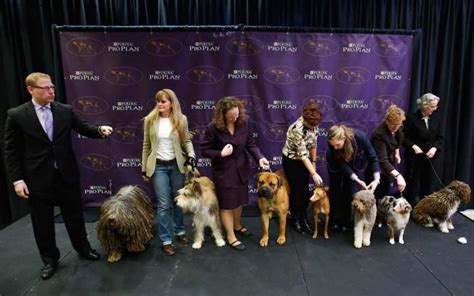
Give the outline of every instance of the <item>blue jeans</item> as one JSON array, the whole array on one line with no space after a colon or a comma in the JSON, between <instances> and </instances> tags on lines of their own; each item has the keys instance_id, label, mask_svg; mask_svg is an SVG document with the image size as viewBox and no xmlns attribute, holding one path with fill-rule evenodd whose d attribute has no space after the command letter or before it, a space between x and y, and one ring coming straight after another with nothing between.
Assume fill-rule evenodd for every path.
<instances>
[{"instance_id":1,"label":"blue jeans","mask_svg":"<svg viewBox=\"0 0 474 296\"><path fill-rule=\"evenodd\" d=\"M177 195L178 190L184 187L184 177L179 170L179 169L175 161L173 164L164 166L158 164L152 177L154 189L157 196L158 208L158 213L159 235L163 245L167 245L172 243L173 234L180 235L185 234L182 209L175 205L174 199Z\"/></svg>"}]
</instances>

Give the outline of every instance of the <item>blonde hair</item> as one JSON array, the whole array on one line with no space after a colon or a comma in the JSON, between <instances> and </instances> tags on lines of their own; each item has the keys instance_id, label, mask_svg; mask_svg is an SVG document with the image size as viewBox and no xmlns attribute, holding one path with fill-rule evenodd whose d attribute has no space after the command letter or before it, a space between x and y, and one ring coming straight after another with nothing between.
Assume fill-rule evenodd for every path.
<instances>
[{"instance_id":1,"label":"blonde hair","mask_svg":"<svg viewBox=\"0 0 474 296\"><path fill-rule=\"evenodd\" d=\"M402 123L406 118L405 117L405 113L402 109L397 106L393 104L387 110L385 116L385 122L388 124L393 124L397 125Z\"/></svg>"},{"instance_id":2,"label":"blonde hair","mask_svg":"<svg viewBox=\"0 0 474 296\"><path fill-rule=\"evenodd\" d=\"M239 116L235 124L237 126L241 125L245 118L245 109L243 103L239 98L231 96L227 96L222 98L216 103L213 116L212 122L218 130L224 130L226 127L225 114L231 109L237 107L239 110Z\"/></svg>"},{"instance_id":3,"label":"blonde hair","mask_svg":"<svg viewBox=\"0 0 474 296\"><path fill-rule=\"evenodd\" d=\"M327 140L344 140L344 144L342 149L334 151L336 158L342 159L347 162L351 161L353 154L353 148L352 143L354 140L354 130L343 125L333 125L329 130Z\"/></svg>"},{"instance_id":4,"label":"blonde hair","mask_svg":"<svg viewBox=\"0 0 474 296\"><path fill-rule=\"evenodd\" d=\"M179 101L174 91L170 89L163 89L156 92L155 101L164 98L171 102L171 110L169 118L170 118L172 129L177 131L180 139L180 143L184 144L185 139L191 136L187 129L184 116L182 113ZM144 128L148 129L152 123L160 118L160 114L156 105L153 110L144 117Z\"/></svg>"},{"instance_id":5,"label":"blonde hair","mask_svg":"<svg viewBox=\"0 0 474 296\"><path fill-rule=\"evenodd\" d=\"M47 74L39 72L32 72L26 77L25 82L26 86L36 86L36 82L41 78L46 78L51 80L51 77Z\"/></svg>"}]
</instances>

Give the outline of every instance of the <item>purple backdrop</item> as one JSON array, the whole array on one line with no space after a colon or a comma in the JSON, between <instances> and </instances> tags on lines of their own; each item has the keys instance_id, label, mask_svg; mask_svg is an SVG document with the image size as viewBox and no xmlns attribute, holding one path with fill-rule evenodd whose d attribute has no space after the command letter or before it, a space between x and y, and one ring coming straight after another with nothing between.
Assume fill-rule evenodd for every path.
<instances>
[{"instance_id":1,"label":"purple backdrop","mask_svg":"<svg viewBox=\"0 0 474 296\"><path fill-rule=\"evenodd\" d=\"M141 180L142 119L154 106L154 95L158 89L169 88L175 90L181 102L183 113L188 116L191 130L195 132L194 143L200 171L205 175L210 175L210 160L200 156L199 147L205 128L210 121L215 102L223 96L237 96L245 101L250 119L254 126L256 142L275 170L281 167L281 150L284 143L287 127L300 116L302 107L307 100L314 99L319 102L323 115L318 138L318 169L324 180L328 182L325 161L327 129L334 123L342 123L370 133L383 118L388 105L394 103L406 110L410 91L410 76L412 49L412 36L387 34L254 32L231 31L211 32L182 31L178 32L76 32L64 31L59 33L67 102L86 119L94 123L111 125L116 130L110 139L99 141L76 136L74 142L81 173L81 189L86 206L100 206L105 199L125 184L136 184L145 189L154 198L151 187ZM256 202L255 185L253 181L248 186L252 204ZM256 163L252 167L256 172Z\"/></svg>"}]
</instances>

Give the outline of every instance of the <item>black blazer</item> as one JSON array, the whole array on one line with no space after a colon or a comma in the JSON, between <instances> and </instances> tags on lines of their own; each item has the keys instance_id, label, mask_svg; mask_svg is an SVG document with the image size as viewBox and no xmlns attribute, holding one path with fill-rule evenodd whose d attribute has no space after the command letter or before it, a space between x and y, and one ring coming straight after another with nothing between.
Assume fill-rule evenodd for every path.
<instances>
[{"instance_id":1,"label":"black blazer","mask_svg":"<svg viewBox=\"0 0 474 296\"><path fill-rule=\"evenodd\" d=\"M430 117L428 121L429 130L426 127L425 122L422 118L423 116L419 110L414 113L408 114L407 117L404 128L405 137L404 144L408 151L413 154L413 150L411 147L415 144L421 148L424 153L428 152L429 149L433 147L437 148L437 152L441 151L444 139L441 122L441 118L439 113L435 111Z\"/></svg>"},{"instance_id":2,"label":"black blazer","mask_svg":"<svg viewBox=\"0 0 474 296\"><path fill-rule=\"evenodd\" d=\"M5 128L5 161L11 182L24 180L30 191L46 190L53 182L55 171L54 163L66 182L70 184L77 184L79 180L79 173L71 141L71 129L86 137L97 138L101 137L98 126L88 124L75 113L71 106L55 102L50 103L53 117L53 140L50 141L37 116L32 101L8 110Z\"/></svg>"},{"instance_id":3,"label":"black blazer","mask_svg":"<svg viewBox=\"0 0 474 296\"><path fill-rule=\"evenodd\" d=\"M384 120L373 132L371 136L371 141L373 145L377 155L383 174L389 175L390 172L395 169L395 152L401 145L404 139L403 127L400 127L399 130L392 135L392 134Z\"/></svg>"},{"instance_id":4,"label":"black blazer","mask_svg":"<svg viewBox=\"0 0 474 296\"><path fill-rule=\"evenodd\" d=\"M328 170L333 173L341 171L349 178L353 173L357 174L357 172L364 172L370 164L371 173L380 172L380 167L376 153L367 135L360 130L354 129L354 140L352 144L354 150L352 158L349 163L341 159L336 156L336 150L329 144L326 154Z\"/></svg>"}]
</instances>

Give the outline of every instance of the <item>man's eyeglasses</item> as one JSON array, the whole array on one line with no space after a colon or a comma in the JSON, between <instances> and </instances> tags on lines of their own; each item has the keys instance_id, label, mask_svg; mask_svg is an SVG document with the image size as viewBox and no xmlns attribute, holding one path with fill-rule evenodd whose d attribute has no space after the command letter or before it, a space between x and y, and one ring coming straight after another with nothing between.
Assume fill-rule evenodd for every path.
<instances>
[{"instance_id":1,"label":"man's eyeglasses","mask_svg":"<svg viewBox=\"0 0 474 296\"><path fill-rule=\"evenodd\" d=\"M30 87L37 88L43 90L53 90L53 91L57 88L54 86L47 86L43 87L37 86L32 86Z\"/></svg>"}]
</instances>

